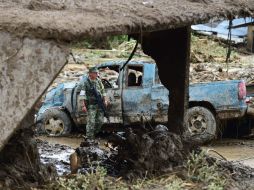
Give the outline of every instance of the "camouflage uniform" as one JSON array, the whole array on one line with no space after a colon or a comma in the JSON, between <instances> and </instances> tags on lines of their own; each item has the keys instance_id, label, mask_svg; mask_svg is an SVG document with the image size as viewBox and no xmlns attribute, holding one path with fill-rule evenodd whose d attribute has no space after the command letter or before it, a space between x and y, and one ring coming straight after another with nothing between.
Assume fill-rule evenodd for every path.
<instances>
[{"instance_id":1,"label":"camouflage uniform","mask_svg":"<svg viewBox=\"0 0 254 190\"><path fill-rule=\"evenodd\" d=\"M87 77L82 84L81 83L80 89L84 91L83 99L85 100L86 106L88 111L87 116L86 135L89 138L93 139L95 134L96 134L101 131L101 127L104 121L104 115L103 111L98 104L96 98L93 93L91 84L92 85L93 85L98 92L99 94L100 92L101 97L105 97L106 96L105 92L104 87L100 79L98 78L95 80L90 80L89 77ZM91 83L89 83L89 79Z\"/></svg>"}]
</instances>

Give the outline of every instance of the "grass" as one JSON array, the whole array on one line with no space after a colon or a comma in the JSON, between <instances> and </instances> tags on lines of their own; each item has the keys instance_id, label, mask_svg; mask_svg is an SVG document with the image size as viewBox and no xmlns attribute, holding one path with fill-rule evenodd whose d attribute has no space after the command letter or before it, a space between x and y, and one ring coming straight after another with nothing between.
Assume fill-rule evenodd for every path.
<instances>
[{"instance_id":1,"label":"grass","mask_svg":"<svg viewBox=\"0 0 254 190\"><path fill-rule=\"evenodd\" d=\"M203 62L210 62L225 63L227 53L228 49L226 46L222 46L219 42L212 39L212 37L201 36L197 36L192 34L191 39L191 61L192 63ZM233 50L231 53L231 61L238 61L240 58L238 54L238 53Z\"/></svg>"},{"instance_id":2,"label":"grass","mask_svg":"<svg viewBox=\"0 0 254 190\"><path fill-rule=\"evenodd\" d=\"M215 163L211 165L207 162L206 157L205 151L200 152L202 153L191 153L187 162L186 163L185 168L186 166L188 178L194 182L200 182L206 185L208 190L222 190L225 188L227 179L222 173L222 172L215 161Z\"/></svg>"},{"instance_id":3,"label":"grass","mask_svg":"<svg viewBox=\"0 0 254 190\"><path fill-rule=\"evenodd\" d=\"M67 177L61 177L55 182L47 186L45 189L58 190L88 190L93 189L102 190L106 189L105 184L105 180L106 174L107 174L105 169L99 166L97 166L95 170L92 170L85 175L79 174L75 175L71 175Z\"/></svg>"},{"instance_id":4,"label":"grass","mask_svg":"<svg viewBox=\"0 0 254 190\"><path fill-rule=\"evenodd\" d=\"M120 178L117 179L112 177L106 176L106 170L99 166L95 170L91 172L84 175L82 174L73 175L62 177L60 177L54 182L43 189L58 190L114 190L131 190L154 189L178 190L180 190L184 188L184 183L181 179L176 176L171 174L161 177L150 179L142 178L144 179L138 179L135 181L131 182L123 180Z\"/></svg>"}]
</instances>

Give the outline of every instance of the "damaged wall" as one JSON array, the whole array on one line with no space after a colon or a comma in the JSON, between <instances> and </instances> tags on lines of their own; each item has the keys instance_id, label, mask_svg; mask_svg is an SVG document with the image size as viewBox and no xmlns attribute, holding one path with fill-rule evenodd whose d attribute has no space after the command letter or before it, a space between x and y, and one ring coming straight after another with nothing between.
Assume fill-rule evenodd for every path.
<instances>
[{"instance_id":1,"label":"damaged wall","mask_svg":"<svg viewBox=\"0 0 254 190\"><path fill-rule=\"evenodd\" d=\"M60 46L56 43L51 41L45 41L37 39L25 38L18 38L8 33L0 32L0 98L0 137L0 150L10 137L13 132L18 126L27 113L33 106L51 82L56 76L65 64L67 60L68 50Z\"/></svg>"}]
</instances>

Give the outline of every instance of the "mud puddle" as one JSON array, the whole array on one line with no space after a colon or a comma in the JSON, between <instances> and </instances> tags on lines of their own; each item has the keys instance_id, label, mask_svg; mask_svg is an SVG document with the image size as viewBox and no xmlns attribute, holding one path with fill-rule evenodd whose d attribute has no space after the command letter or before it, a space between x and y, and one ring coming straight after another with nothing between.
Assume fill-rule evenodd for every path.
<instances>
[{"instance_id":1,"label":"mud puddle","mask_svg":"<svg viewBox=\"0 0 254 190\"><path fill-rule=\"evenodd\" d=\"M39 136L41 137L36 137L36 139L40 155L40 160L41 158L42 163L50 163L55 165L58 175L62 175L69 174L70 172L70 163L69 159L71 154L74 153L76 148L78 148L83 140L83 138L77 137L55 137ZM105 147L105 140L100 139L99 141L100 147L106 148Z\"/></svg>"},{"instance_id":2,"label":"mud puddle","mask_svg":"<svg viewBox=\"0 0 254 190\"><path fill-rule=\"evenodd\" d=\"M222 157L226 158L225 159L234 163L240 163L247 166L254 168L254 154L253 156L254 148L254 140L250 140L232 139L224 139L214 142L212 145L203 147L206 150L212 150L208 152L210 153L209 154L216 157L216 158L223 159ZM217 154L219 153L220 155Z\"/></svg>"},{"instance_id":3,"label":"mud puddle","mask_svg":"<svg viewBox=\"0 0 254 190\"><path fill-rule=\"evenodd\" d=\"M58 175L62 175L69 174L70 172L69 157L75 150L79 145L82 140L81 138L77 138L59 137L60 138L54 137L50 137L42 136L36 138L39 151L40 155L40 160L41 158L42 163L51 163L55 165Z\"/></svg>"},{"instance_id":4,"label":"mud puddle","mask_svg":"<svg viewBox=\"0 0 254 190\"><path fill-rule=\"evenodd\" d=\"M36 138L39 139L43 141L45 141L51 144L56 144L65 145L70 147L74 149L80 146L81 141L82 143L83 138L79 137L51 137L45 136L41 136Z\"/></svg>"}]
</instances>

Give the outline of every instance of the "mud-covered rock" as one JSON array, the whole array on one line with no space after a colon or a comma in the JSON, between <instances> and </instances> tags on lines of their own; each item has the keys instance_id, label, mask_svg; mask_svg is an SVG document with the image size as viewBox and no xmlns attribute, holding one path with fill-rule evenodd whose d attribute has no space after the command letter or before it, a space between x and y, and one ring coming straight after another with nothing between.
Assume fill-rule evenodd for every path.
<instances>
[{"instance_id":1,"label":"mud-covered rock","mask_svg":"<svg viewBox=\"0 0 254 190\"><path fill-rule=\"evenodd\" d=\"M93 143L88 145L79 147L76 150L76 152L78 156L81 156L81 164L84 166L82 167L86 167L93 162L98 162L104 160L107 156L106 151L100 148L98 144L97 143ZM82 143L81 144L82 146Z\"/></svg>"},{"instance_id":2,"label":"mud-covered rock","mask_svg":"<svg viewBox=\"0 0 254 190\"><path fill-rule=\"evenodd\" d=\"M181 165L186 158L189 151L184 145L181 138L177 135L169 132L161 127L159 127L154 130L140 130L136 131L130 130L125 134L123 138L116 137L111 139L114 146L118 146L118 151L117 158L118 162L122 162L125 167L120 169L122 169L121 173L125 173L130 178L136 175L143 175L144 173L155 174L159 174L168 172L173 171L174 167Z\"/></svg>"}]
</instances>

